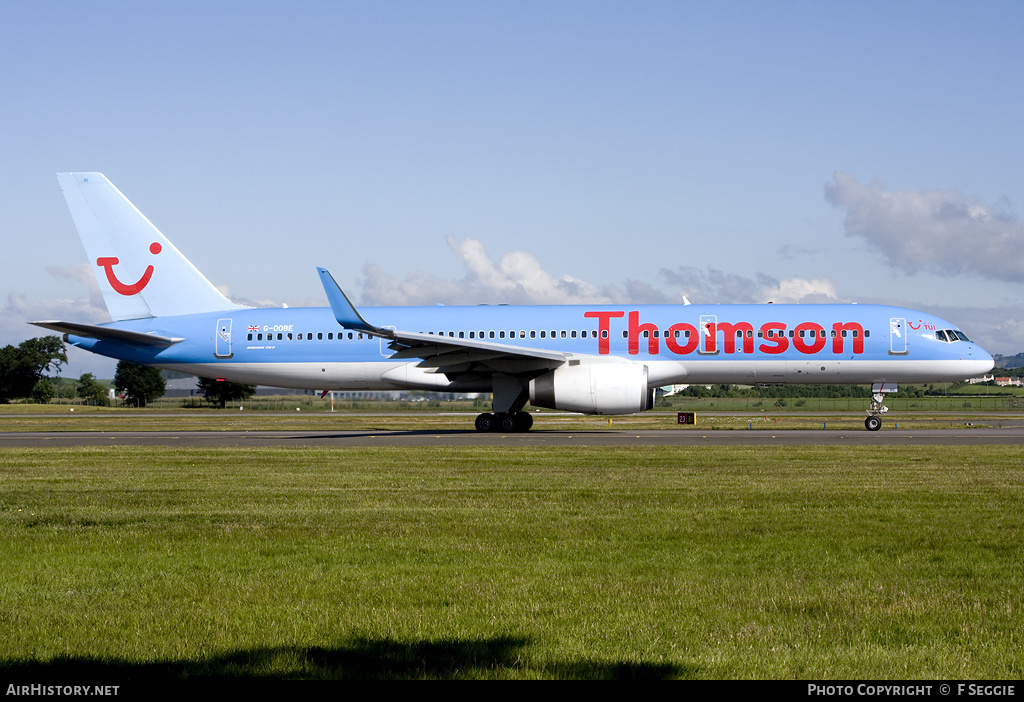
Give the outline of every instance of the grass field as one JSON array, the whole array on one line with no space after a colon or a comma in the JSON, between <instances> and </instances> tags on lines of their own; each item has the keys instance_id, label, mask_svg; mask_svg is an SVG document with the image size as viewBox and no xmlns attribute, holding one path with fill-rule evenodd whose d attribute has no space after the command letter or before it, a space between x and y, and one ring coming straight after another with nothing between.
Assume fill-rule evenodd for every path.
<instances>
[{"instance_id":1,"label":"grass field","mask_svg":"<svg viewBox=\"0 0 1024 702\"><path fill-rule=\"evenodd\" d=\"M0 619L3 625L0 673L61 680L98 672L144 680L214 677L399 678L1019 678L1024 672L1024 475L1019 447L788 448L784 447L632 449L153 449L113 447L76 450L9 450L0 455Z\"/></svg>"}]
</instances>

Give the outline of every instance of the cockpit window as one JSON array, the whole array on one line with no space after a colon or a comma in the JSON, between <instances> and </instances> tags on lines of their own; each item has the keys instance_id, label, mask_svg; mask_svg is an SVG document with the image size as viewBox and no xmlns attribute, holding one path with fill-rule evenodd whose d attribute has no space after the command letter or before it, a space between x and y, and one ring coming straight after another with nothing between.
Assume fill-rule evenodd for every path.
<instances>
[{"instance_id":1,"label":"cockpit window","mask_svg":"<svg viewBox=\"0 0 1024 702\"><path fill-rule=\"evenodd\" d=\"M970 342L967 336L962 332L958 330L937 330L935 333L935 338L940 341L952 342L961 341Z\"/></svg>"}]
</instances>

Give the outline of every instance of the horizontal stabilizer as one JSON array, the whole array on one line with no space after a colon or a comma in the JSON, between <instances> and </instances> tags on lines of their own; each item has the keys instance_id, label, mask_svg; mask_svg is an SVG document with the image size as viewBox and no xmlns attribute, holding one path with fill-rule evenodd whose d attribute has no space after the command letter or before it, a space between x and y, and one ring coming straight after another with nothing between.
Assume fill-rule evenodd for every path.
<instances>
[{"instance_id":1,"label":"horizontal stabilizer","mask_svg":"<svg viewBox=\"0 0 1024 702\"><path fill-rule=\"evenodd\" d=\"M62 333L82 337L104 340L109 340L149 347L166 348L186 340L183 338L167 337L155 334L125 330L107 326L92 325L59 321L37 321L30 324Z\"/></svg>"}]
</instances>

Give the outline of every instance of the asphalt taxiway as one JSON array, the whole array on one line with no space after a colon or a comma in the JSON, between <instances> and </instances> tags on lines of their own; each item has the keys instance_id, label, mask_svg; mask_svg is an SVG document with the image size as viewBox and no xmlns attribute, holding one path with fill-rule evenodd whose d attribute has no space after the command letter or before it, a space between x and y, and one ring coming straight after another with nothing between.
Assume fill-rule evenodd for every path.
<instances>
[{"instance_id":1,"label":"asphalt taxiway","mask_svg":"<svg viewBox=\"0 0 1024 702\"><path fill-rule=\"evenodd\" d=\"M1024 426L1016 423L1003 427L961 427L908 430L890 428L875 432L863 430L704 430L693 428L670 430L592 430L583 431L535 430L523 433L482 433L471 430L323 431L178 431L0 432L0 448L33 447L159 446L203 447L284 447L288 446L357 447L387 446L404 447L447 446L537 447L554 446L606 447L619 446L653 447L678 446L806 445L811 446L975 445L998 444L1024 445Z\"/></svg>"}]
</instances>

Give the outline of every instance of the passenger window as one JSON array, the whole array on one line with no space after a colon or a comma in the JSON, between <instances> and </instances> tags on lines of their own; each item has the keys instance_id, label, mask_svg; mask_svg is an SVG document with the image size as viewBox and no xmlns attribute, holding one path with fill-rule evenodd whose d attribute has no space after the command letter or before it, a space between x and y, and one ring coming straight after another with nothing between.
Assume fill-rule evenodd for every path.
<instances>
[{"instance_id":1,"label":"passenger window","mask_svg":"<svg viewBox=\"0 0 1024 702\"><path fill-rule=\"evenodd\" d=\"M252 341L253 337L252 333L249 333L247 336L247 340L250 341Z\"/></svg>"},{"instance_id":2,"label":"passenger window","mask_svg":"<svg viewBox=\"0 0 1024 702\"><path fill-rule=\"evenodd\" d=\"M321 332L322 333L317 333L317 339L319 340L323 340L323 333ZM280 336L279 337L280 339Z\"/></svg>"}]
</instances>

